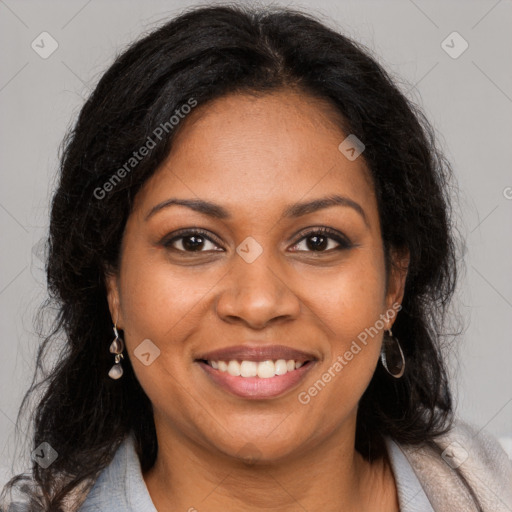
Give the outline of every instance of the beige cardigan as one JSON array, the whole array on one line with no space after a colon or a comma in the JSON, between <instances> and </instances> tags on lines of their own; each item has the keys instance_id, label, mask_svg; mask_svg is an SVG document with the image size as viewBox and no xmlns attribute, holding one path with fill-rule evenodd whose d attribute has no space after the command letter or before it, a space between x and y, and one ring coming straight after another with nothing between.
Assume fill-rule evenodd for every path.
<instances>
[{"instance_id":1,"label":"beige cardigan","mask_svg":"<svg viewBox=\"0 0 512 512\"><path fill-rule=\"evenodd\" d=\"M427 496L436 512L512 512L512 463L499 443L491 436L458 419L449 433L437 438L434 446L400 446L415 472Z\"/></svg>"}]
</instances>

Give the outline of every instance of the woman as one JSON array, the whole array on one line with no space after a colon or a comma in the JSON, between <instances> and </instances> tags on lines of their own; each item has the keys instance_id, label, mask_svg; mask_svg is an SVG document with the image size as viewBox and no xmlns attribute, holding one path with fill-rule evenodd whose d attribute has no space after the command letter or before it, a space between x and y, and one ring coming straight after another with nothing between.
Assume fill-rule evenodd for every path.
<instances>
[{"instance_id":1,"label":"woman","mask_svg":"<svg viewBox=\"0 0 512 512\"><path fill-rule=\"evenodd\" d=\"M456 260L447 193L450 167L434 145L433 131L421 112L405 99L383 69L360 46L299 11L218 6L191 9L129 47L107 71L83 108L63 154L60 181L52 203L47 283L60 313L38 356L42 360L47 344L62 331L68 342L36 411L33 477L23 489L31 500L27 510L134 511L194 510L289 511L506 511L512 507L510 462L495 440L455 418L440 343L444 315L456 283ZM20 475L4 491L24 481Z\"/></svg>"}]
</instances>

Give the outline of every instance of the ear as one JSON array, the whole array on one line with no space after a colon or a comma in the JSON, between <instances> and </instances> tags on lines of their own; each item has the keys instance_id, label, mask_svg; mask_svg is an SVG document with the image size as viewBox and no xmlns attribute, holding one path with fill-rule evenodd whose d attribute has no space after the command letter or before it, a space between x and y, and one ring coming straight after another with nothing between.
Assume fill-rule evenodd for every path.
<instances>
[{"instance_id":1,"label":"ear","mask_svg":"<svg viewBox=\"0 0 512 512\"><path fill-rule=\"evenodd\" d=\"M386 298L386 307L388 311L391 308L396 304L401 304L403 299L410 260L410 253L408 247L397 249L391 249L390 265ZM393 322L390 322L390 325L385 328L391 328Z\"/></svg>"},{"instance_id":2,"label":"ear","mask_svg":"<svg viewBox=\"0 0 512 512\"><path fill-rule=\"evenodd\" d=\"M107 299L112 320L112 324L116 323L118 329L123 329L123 321L121 313L120 302L119 283L119 279L117 274L113 272L108 271L105 276L106 285L107 293Z\"/></svg>"}]
</instances>

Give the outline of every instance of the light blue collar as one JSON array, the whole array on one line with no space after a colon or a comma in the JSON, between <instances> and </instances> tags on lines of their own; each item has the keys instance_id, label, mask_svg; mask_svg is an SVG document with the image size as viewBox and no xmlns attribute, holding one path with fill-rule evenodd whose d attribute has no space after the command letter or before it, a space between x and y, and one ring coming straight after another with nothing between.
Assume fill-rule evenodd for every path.
<instances>
[{"instance_id":1,"label":"light blue collar","mask_svg":"<svg viewBox=\"0 0 512 512\"><path fill-rule=\"evenodd\" d=\"M135 439L132 435L128 435L119 447L114 457L98 478L78 512L158 512L153 503L143 478L139 460L135 448Z\"/></svg>"}]
</instances>

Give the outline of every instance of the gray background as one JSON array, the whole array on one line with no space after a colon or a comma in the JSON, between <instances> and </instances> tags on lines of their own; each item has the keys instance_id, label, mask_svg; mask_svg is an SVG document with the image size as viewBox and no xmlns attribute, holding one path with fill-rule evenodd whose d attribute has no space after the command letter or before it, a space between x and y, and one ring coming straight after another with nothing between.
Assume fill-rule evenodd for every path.
<instances>
[{"instance_id":1,"label":"gray background","mask_svg":"<svg viewBox=\"0 0 512 512\"><path fill-rule=\"evenodd\" d=\"M281 5L298 6L325 17L325 22L367 45L398 80L407 96L420 104L440 135L440 140L454 168L460 188L460 201L456 202L457 226L467 242L466 271L461 278L455 305L466 327L450 357L458 415L499 437L512 455L512 346L510 342L512 327L512 171L512 74L510 69L512 5L510 0L433 2L424 0L376 1L337 1L317 0L313 2L273 2ZM136 37L194 3L179 1L28 1L0 0L0 41L2 57L0 80L0 152L1 164L0 215L1 244L0 259L0 451L0 488L11 472L11 461L16 461L15 470L28 466L15 442L24 443L30 427L24 423L16 438L14 424L21 399L31 380L38 340L34 335L33 312L45 296L45 280L40 241L47 228L49 198L54 185L60 142L95 83L117 53ZM455 30L468 42L469 48L456 59L448 55L440 44ZM58 49L45 60L30 45L45 30L58 42ZM460 48L460 41L448 39L453 52Z\"/></svg>"}]
</instances>

